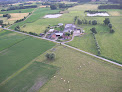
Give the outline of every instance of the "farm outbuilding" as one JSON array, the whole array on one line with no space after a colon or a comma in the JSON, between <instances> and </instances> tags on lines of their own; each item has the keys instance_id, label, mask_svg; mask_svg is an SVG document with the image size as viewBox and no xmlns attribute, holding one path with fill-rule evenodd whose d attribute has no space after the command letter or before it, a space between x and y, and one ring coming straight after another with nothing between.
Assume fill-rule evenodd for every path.
<instances>
[{"instance_id":1,"label":"farm outbuilding","mask_svg":"<svg viewBox=\"0 0 122 92\"><path fill-rule=\"evenodd\" d=\"M58 23L58 26L63 26L63 23Z\"/></svg>"},{"instance_id":2,"label":"farm outbuilding","mask_svg":"<svg viewBox=\"0 0 122 92\"><path fill-rule=\"evenodd\" d=\"M49 32L54 32L54 29L50 29Z\"/></svg>"}]
</instances>

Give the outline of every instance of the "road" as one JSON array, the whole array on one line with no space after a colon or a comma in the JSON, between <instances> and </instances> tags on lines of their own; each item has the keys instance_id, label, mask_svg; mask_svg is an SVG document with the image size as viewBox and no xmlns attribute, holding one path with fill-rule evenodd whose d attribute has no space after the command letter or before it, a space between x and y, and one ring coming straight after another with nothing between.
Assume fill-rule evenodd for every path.
<instances>
[{"instance_id":1,"label":"road","mask_svg":"<svg viewBox=\"0 0 122 92\"><path fill-rule=\"evenodd\" d=\"M90 53L79 49L68 45L64 43L58 42L54 40L49 39L36 36L25 33L13 30L6 28L2 28L10 31L12 31L26 35L31 36L37 38L39 38L50 41L57 43L61 43L61 45L63 45L78 51L86 54L91 56L102 60L116 65L122 67L122 65L113 61L106 59L96 55Z\"/></svg>"}]
</instances>

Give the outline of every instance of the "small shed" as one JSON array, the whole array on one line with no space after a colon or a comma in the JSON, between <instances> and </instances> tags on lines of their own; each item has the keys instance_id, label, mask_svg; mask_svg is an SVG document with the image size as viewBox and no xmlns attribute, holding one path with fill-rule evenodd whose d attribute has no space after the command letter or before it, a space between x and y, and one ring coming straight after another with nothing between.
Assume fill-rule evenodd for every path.
<instances>
[{"instance_id":1,"label":"small shed","mask_svg":"<svg viewBox=\"0 0 122 92\"><path fill-rule=\"evenodd\" d=\"M2 28L2 25L0 25L0 28Z\"/></svg>"},{"instance_id":2,"label":"small shed","mask_svg":"<svg viewBox=\"0 0 122 92\"><path fill-rule=\"evenodd\" d=\"M50 29L49 32L54 32L54 29Z\"/></svg>"}]
</instances>

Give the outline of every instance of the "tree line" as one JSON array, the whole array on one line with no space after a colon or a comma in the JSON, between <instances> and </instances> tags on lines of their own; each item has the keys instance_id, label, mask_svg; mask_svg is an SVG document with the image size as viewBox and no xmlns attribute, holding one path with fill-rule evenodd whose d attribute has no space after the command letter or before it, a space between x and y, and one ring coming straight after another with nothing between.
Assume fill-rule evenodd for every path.
<instances>
[{"instance_id":1,"label":"tree line","mask_svg":"<svg viewBox=\"0 0 122 92\"><path fill-rule=\"evenodd\" d=\"M76 4L70 4L60 3L56 3L54 4L50 4L51 11L52 10L58 9L61 8L59 9L63 8L67 8L72 7L78 5Z\"/></svg>"},{"instance_id":2,"label":"tree line","mask_svg":"<svg viewBox=\"0 0 122 92\"><path fill-rule=\"evenodd\" d=\"M90 10L86 10L83 12L87 12L91 14L100 13L106 13L106 11L96 11Z\"/></svg>"},{"instance_id":3,"label":"tree line","mask_svg":"<svg viewBox=\"0 0 122 92\"><path fill-rule=\"evenodd\" d=\"M1 11L6 11L15 10L22 9L33 8L37 8L37 5L31 5L27 6L10 6L10 7L6 9L2 9Z\"/></svg>"},{"instance_id":4,"label":"tree line","mask_svg":"<svg viewBox=\"0 0 122 92\"><path fill-rule=\"evenodd\" d=\"M101 5L97 7L99 8L97 9L122 9L122 5Z\"/></svg>"}]
</instances>

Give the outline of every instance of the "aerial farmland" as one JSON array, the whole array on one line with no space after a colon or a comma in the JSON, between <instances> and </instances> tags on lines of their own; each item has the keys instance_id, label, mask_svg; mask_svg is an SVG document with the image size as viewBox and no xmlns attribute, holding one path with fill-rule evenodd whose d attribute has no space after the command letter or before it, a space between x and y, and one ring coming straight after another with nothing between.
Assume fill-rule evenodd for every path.
<instances>
[{"instance_id":1,"label":"aerial farmland","mask_svg":"<svg viewBox=\"0 0 122 92\"><path fill-rule=\"evenodd\" d=\"M121 28L122 30L122 2L119 0L73 0L69 1L65 0L64 1L58 0L50 0L48 1L40 0L34 1L36 0L10 0L6 1L2 0L0 2L0 92L122 92L122 36L121 38L122 33Z\"/></svg>"}]
</instances>

